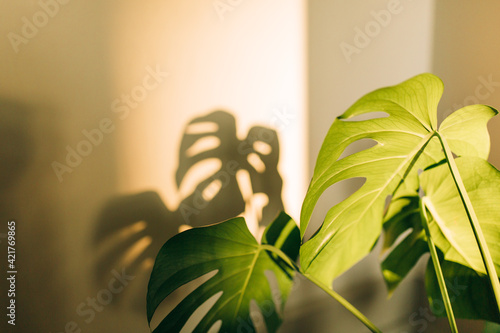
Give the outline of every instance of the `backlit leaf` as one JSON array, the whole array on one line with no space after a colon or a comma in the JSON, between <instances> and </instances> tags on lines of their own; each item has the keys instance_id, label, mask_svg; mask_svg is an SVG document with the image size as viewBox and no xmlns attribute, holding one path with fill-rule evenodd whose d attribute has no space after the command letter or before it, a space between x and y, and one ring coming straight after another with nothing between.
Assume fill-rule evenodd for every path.
<instances>
[{"instance_id":1,"label":"backlit leaf","mask_svg":"<svg viewBox=\"0 0 500 333\"><path fill-rule=\"evenodd\" d=\"M156 260L148 287L147 308L148 320L150 324L154 313L161 302L170 294L183 285L210 272L216 271L216 274L187 296L168 314L154 330L155 333L179 332L198 307L213 296L218 296L217 300L193 331L206 333L217 322L222 320L220 332L255 332L255 327L250 316L251 302L255 302L263 316L268 332L275 332L282 320L281 314L291 288L294 271L283 261L265 249L266 243L282 250L293 262L297 258L300 241L299 230L292 219L283 212L264 232L262 246L257 242L249 231L243 218L235 218L215 225L188 230L173 237L161 249ZM279 286L279 291L273 290L266 276L267 271L273 272ZM279 304L275 304L275 299L279 299Z\"/></svg>"}]
</instances>

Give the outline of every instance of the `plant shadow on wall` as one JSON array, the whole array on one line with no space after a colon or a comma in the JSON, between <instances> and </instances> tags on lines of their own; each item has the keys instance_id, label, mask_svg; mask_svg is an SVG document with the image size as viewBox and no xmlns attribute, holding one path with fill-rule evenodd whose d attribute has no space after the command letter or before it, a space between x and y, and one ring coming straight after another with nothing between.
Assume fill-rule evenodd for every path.
<instances>
[{"instance_id":1,"label":"plant shadow on wall","mask_svg":"<svg viewBox=\"0 0 500 333\"><path fill-rule=\"evenodd\" d=\"M32 159L34 154L34 144L32 136L29 132L29 127L28 125L31 115L28 107L17 102L0 98L0 156L3 163L0 163L0 194L2 194L10 188L22 175Z\"/></svg>"},{"instance_id":2,"label":"plant shadow on wall","mask_svg":"<svg viewBox=\"0 0 500 333\"><path fill-rule=\"evenodd\" d=\"M160 249L153 268L147 292L147 319L154 333L184 332L189 325L196 332L276 332L282 322L284 306L292 287L294 274L301 274L341 304L372 332L382 332L379 328L332 288L333 281L371 252L383 233L383 254L380 272L390 295L420 260L427 260L425 283L431 309L435 315L447 317L452 333L459 332L455 318L474 319L500 323L500 283L498 277L500 269L500 172L487 161L491 145L486 123L499 112L486 105L470 105L457 110L438 125L437 108L444 88L442 80L431 74L421 74L397 85L376 90L363 96L334 121L324 141L318 156L312 179L302 206L299 228L287 214L281 213L265 230L261 239L254 239L243 218L238 217L214 225L191 229L174 236ZM364 179L363 185L347 198L329 209L321 226L309 240L304 238L317 202L327 188L341 181L355 178ZM205 277L205 281L190 293L167 314L157 313L162 302L186 284L200 277ZM375 145L351 154L343 154L352 145L366 139L373 141ZM200 307L210 301L210 306L200 313Z\"/></svg>"},{"instance_id":3,"label":"plant shadow on wall","mask_svg":"<svg viewBox=\"0 0 500 333\"><path fill-rule=\"evenodd\" d=\"M135 308L140 312L144 312L147 280L151 271L153 261L164 242L185 228L204 226L242 214L253 221L253 231L257 236L284 207L281 196L282 180L277 168L279 157L279 143L276 131L266 127L257 126L251 127L244 139L238 138L235 117L226 111L216 111L203 116L195 118L189 122L184 131L179 152L179 159L175 177L180 203L176 211L170 211L157 192L151 191L115 197L106 203L99 215L95 230L93 241L98 250L97 262L95 267L97 282L100 286L112 278L110 271L115 269L135 278L132 299Z\"/></svg>"},{"instance_id":4,"label":"plant shadow on wall","mask_svg":"<svg viewBox=\"0 0 500 333\"><path fill-rule=\"evenodd\" d=\"M31 105L27 105L18 101L0 97L0 222L0 253L4 261L1 268L4 270L3 277L0 282L0 290L2 290L2 296L0 300L0 306L7 310L4 315L5 320L0 327L8 327L15 323L19 327L26 327L25 323L16 321L16 310L19 314L19 302L16 304L15 285L8 278L12 275L4 273L8 270L14 271L14 269L8 269L9 265L18 265L19 261L38 273L47 273L41 266L30 266L27 259L22 258L16 263L15 258L15 237L11 233L15 230L20 204L24 200L23 192L27 187L30 195L37 192L33 188L33 184L26 181L34 162L38 147L32 132L33 117L35 108ZM21 297L18 292L18 299Z\"/></svg>"}]
</instances>

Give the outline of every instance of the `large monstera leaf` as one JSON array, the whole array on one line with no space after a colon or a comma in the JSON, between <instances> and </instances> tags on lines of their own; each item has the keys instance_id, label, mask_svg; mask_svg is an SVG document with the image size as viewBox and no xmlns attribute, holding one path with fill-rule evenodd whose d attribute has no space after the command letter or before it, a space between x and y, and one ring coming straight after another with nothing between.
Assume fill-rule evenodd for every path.
<instances>
[{"instance_id":1,"label":"large monstera leaf","mask_svg":"<svg viewBox=\"0 0 500 333\"><path fill-rule=\"evenodd\" d=\"M305 233L313 210L319 198L327 188L343 180L360 177L365 179L363 186L346 199L329 210L321 227L315 235L301 247L301 265L306 272L317 277L323 283L331 285L332 280L368 254L381 233L387 196L392 196L398 201L406 195L401 192L418 188L418 172L446 158L440 142L446 142L456 156L476 156L485 159L489 152L489 136L486 129L486 123L497 112L490 107L479 105L462 108L451 115L443 122L438 131L437 120L437 106L443 90L443 85L440 79L431 74L422 74L395 86L380 89L366 95L359 100L333 123L321 148L310 186L303 204L301 215L301 236ZM362 139L374 140L377 145L345 157L340 156L348 146ZM406 246L417 243L421 244L421 236L416 229L409 237ZM368 116L382 111L388 116L358 121L357 116ZM392 227L393 237L405 230L396 224ZM404 258L391 257L395 262ZM411 224L405 218L400 223Z\"/></svg>"},{"instance_id":2,"label":"large monstera leaf","mask_svg":"<svg viewBox=\"0 0 500 333\"><path fill-rule=\"evenodd\" d=\"M188 230L173 237L164 245L157 256L149 284L147 300L148 321L150 322L159 304L170 294L183 285L210 272L218 272L187 296L168 314L154 330L155 333L179 332L190 317L200 305L212 297L218 297L216 302L195 328L193 332L208 332L213 325L221 321L220 332L235 332L239 331L254 332L255 327L250 317L251 302L255 302L262 314L268 331L273 333L279 327L283 308L293 282L294 271L291 267L270 251L274 246L295 261L298 254L300 241L299 230L293 220L283 212L271 225L267 227L263 236L262 244L258 243L249 231L243 218L236 218L211 226ZM280 297L276 301L276 291L272 289L266 275L266 271L272 271L278 283Z\"/></svg>"},{"instance_id":3,"label":"large monstera leaf","mask_svg":"<svg viewBox=\"0 0 500 333\"><path fill-rule=\"evenodd\" d=\"M319 154L313 177L302 208L301 217L301 235L305 232L312 212L317 201L323 192L330 186L342 180L358 177L366 178L362 187L348 198L330 209L319 232L301 247L301 262L303 269L319 278L326 284L330 284L332 280L367 254L380 234L386 197L393 193L403 178L416 177L416 171L427 164L435 163L443 158L432 135L437 128L436 108L443 89L442 82L436 77L428 74L418 76L394 87L380 89L366 95L359 100L334 122L327 135ZM376 140L377 145L363 151L338 159L350 144L362 139ZM385 112L388 117L353 122L351 118L375 112ZM431 153L421 154L427 145Z\"/></svg>"}]
</instances>

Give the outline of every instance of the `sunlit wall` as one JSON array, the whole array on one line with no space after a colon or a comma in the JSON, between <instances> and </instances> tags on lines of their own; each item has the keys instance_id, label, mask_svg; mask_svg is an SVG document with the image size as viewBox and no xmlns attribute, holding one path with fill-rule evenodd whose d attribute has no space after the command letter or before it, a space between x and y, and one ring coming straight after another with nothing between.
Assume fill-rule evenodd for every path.
<instances>
[{"instance_id":1,"label":"sunlit wall","mask_svg":"<svg viewBox=\"0 0 500 333\"><path fill-rule=\"evenodd\" d=\"M260 125L278 129L281 148L280 171L285 180L283 192L287 209L297 218L306 184L305 171L306 126L305 103L305 6L302 1L228 1L174 2L156 1L145 4L129 0L117 7L112 18L111 41L111 59L114 82L113 90L118 98L141 84L150 67L162 72L160 81L135 108L118 113L124 118L119 125L119 160L124 163L119 173L121 190L127 191L154 188L159 190L173 210L177 207L179 198L172 176L177 166L176 156L185 126L192 118L218 110L224 110L236 115L238 136L243 137L251 126ZM126 104L119 102L118 107Z\"/></svg>"},{"instance_id":2,"label":"sunlit wall","mask_svg":"<svg viewBox=\"0 0 500 333\"><path fill-rule=\"evenodd\" d=\"M189 2L167 1L140 2L134 1L47 1L0 2L0 76L1 129L6 129L1 152L2 163L13 163L1 170L4 174L1 191L1 234L8 219L18 222L18 324L15 332L112 331L148 332L144 306L138 309L134 304L144 302L147 271L122 271L121 265L140 257L140 253L152 240L151 234L128 247L115 247L117 262L99 259L117 240L144 231L144 222L138 221L101 242L102 210L111 199L150 190L157 192L170 211L175 211L190 189L178 188L176 177L181 139L189 121L221 109L235 116L237 139L243 140L253 126L260 126L276 130L279 141L279 171L283 180L283 203L289 213L297 219L307 183L306 87L305 6L303 1L206 1ZM246 215L252 218L259 214L259 206L251 199L263 199L248 187L249 181L243 178ZM167 240L153 233L156 243ZM1 297L2 308L6 308L6 298ZM191 180L196 184L200 176L194 175ZM2 332L7 323L1 321Z\"/></svg>"}]
</instances>

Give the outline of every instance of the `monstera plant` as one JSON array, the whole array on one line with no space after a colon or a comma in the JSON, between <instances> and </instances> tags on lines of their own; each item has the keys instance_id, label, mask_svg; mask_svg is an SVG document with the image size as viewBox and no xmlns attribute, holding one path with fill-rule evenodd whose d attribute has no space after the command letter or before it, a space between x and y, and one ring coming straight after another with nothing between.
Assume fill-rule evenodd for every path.
<instances>
[{"instance_id":1,"label":"monstera plant","mask_svg":"<svg viewBox=\"0 0 500 333\"><path fill-rule=\"evenodd\" d=\"M296 273L303 275L338 301L373 332L381 332L371 321L333 290L332 281L369 253L380 238L383 243L384 258L381 264L381 272L389 292L393 291L422 256L430 251L425 279L428 297L433 309L439 315L448 317L451 331L458 332L455 317L500 322L500 289L498 276L500 261L500 172L487 162L490 146L487 121L498 113L495 109L482 105L467 106L456 111L438 125L437 106L443 91L443 81L431 74L421 74L397 85L380 89L365 95L334 121L320 150L311 182L302 206L299 229L289 216L282 212L266 229L260 242L253 237L242 218L234 218L218 224L189 230L172 237L159 251L150 279L147 297L147 317L150 323L161 302L182 286L200 277L205 280L193 290L154 328L153 332L179 332L194 313L201 317L193 332L256 332L254 309L258 309L267 332L275 332L282 321L283 308ZM364 184L345 200L333 206L327 213L321 226L308 241L304 239L314 207L325 190L339 181L360 177ZM349 155L344 153L346 148L361 140L371 140L375 145ZM457 280L467 288L451 298L446 284ZM201 313L199 307L209 301L210 305Z\"/></svg>"}]
</instances>

